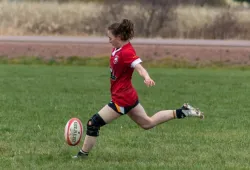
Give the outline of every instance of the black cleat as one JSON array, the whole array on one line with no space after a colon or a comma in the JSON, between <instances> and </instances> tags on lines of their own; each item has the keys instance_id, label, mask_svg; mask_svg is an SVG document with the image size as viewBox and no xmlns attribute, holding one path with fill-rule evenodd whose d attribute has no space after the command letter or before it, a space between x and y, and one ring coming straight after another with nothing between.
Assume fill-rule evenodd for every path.
<instances>
[{"instance_id":1,"label":"black cleat","mask_svg":"<svg viewBox=\"0 0 250 170\"><path fill-rule=\"evenodd\" d=\"M71 157L74 159L84 159L88 157L88 153L83 152L79 151L77 155Z\"/></svg>"}]
</instances>

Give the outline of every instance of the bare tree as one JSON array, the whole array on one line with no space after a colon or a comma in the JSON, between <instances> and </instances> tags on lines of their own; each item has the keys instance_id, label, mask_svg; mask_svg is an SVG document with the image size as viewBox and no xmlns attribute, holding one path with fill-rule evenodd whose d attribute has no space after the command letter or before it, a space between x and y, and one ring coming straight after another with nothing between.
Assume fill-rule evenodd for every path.
<instances>
[{"instance_id":1,"label":"bare tree","mask_svg":"<svg viewBox=\"0 0 250 170\"><path fill-rule=\"evenodd\" d=\"M140 28L142 36L150 37L151 36L156 36L163 27L169 22L173 20L174 16L173 6L174 7L179 4L178 3L176 0L137 0L137 2L140 7L143 11L147 11L147 15L142 15L141 18L138 18L139 21L141 19L144 24L144 28Z\"/></svg>"}]
</instances>

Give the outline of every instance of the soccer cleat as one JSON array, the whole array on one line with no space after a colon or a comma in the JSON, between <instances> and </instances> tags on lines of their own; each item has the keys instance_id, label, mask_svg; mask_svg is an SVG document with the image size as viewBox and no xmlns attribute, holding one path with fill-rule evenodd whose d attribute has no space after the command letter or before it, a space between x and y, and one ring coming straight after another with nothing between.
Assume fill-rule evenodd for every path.
<instances>
[{"instance_id":1,"label":"soccer cleat","mask_svg":"<svg viewBox=\"0 0 250 170\"><path fill-rule=\"evenodd\" d=\"M181 109L182 109L182 111L185 115L187 117L199 117L200 119L204 119L204 113L202 112L197 108L192 107L192 106L187 103L184 103Z\"/></svg>"},{"instance_id":2,"label":"soccer cleat","mask_svg":"<svg viewBox=\"0 0 250 170\"><path fill-rule=\"evenodd\" d=\"M88 157L88 154L85 154L79 151L77 155L71 157L74 159L84 159Z\"/></svg>"}]
</instances>

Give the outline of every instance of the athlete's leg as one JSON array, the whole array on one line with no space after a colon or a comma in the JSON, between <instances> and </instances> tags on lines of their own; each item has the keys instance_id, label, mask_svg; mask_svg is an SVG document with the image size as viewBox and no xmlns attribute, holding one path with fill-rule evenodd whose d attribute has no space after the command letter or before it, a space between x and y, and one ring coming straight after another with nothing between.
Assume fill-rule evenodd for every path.
<instances>
[{"instance_id":1,"label":"athlete's leg","mask_svg":"<svg viewBox=\"0 0 250 170\"><path fill-rule=\"evenodd\" d=\"M109 123L117 118L121 116L121 115L116 112L111 108L107 105L106 105L96 114L92 116L92 118L88 121L87 126L87 134L86 134L82 148L78 154L78 155L73 158L76 158L83 155L81 154L83 154L87 156L96 143L97 136L99 136L99 131L101 126L103 126L108 123Z\"/></svg>"},{"instance_id":2,"label":"athlete's leg","mask_svg":"<svg viewBox=\"0 0 250 170\"><path fill-rule=\"evenodd\" d=\"M155 126L159 124L175 118L175 110L166 110L155 113L152 117L149 117L146 113L144 109L141 104L138 104L137 106L130 110L130 111L128 114L129 117L133 120L141 127L144 129L149 129L154 127Z\"/></svg>"},{"instance_id":3,"label":"athlete's leg","mask_svg":"<svg viewBox=\"0 0 250 170\"><path fill-rule=\"evenodd\" d=\"M183 104L182 108L175 110L163 110L156 113L151 117L148 116L145 111L141 104L138 104L137 106L130 110L130 111L128 114L131 119L135 121L138 125L144 129L150 129L157 125L176 118L183 118L189 116L193 116L202 118L204 117L203 113L198 110L187 104Z\"/></svg>"},{"instance_id":4,"label":"athlete's leg","mask_svg":"<svg viewBox=\"0 0 250 170\"><path fill-rule=\"evenodd\" d=\"M105 106L98 112L100 117L102 118L105 123L105 124L109 123L113 120L114 120L119 117L121 116L121 115L117 113L107 105ZM83 145L82 150L86 152L89 152L95 144L96 142L96 136L97 138L98 134L93 134L89 133L91 134L85 136L84 144ZM92 120L89 120L88 125L88 126L92 123L94 123L90 121ZM98 130L99 132L99 129Z\"/></svg>"}]
</instances>

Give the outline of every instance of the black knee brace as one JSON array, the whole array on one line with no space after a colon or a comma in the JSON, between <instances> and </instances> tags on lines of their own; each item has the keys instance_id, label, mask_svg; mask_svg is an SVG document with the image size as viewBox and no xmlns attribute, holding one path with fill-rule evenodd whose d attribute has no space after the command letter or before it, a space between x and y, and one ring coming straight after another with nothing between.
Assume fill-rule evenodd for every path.
<instances>
[{"instance_id":1,"label":"black knee brace","mask_svg":"<svg viewBox=\"0 0 250 170\"><path fill-rule=\"evenodd\" d=\"M100 127L105 125L106 124L103 119L102 119L98 113L94 115L93 115L91 119L90 118L87 124L87 132L86 134L90 136L95 136L95 137L99 136L99 133Z\"/></svg>"}]
</instances>

